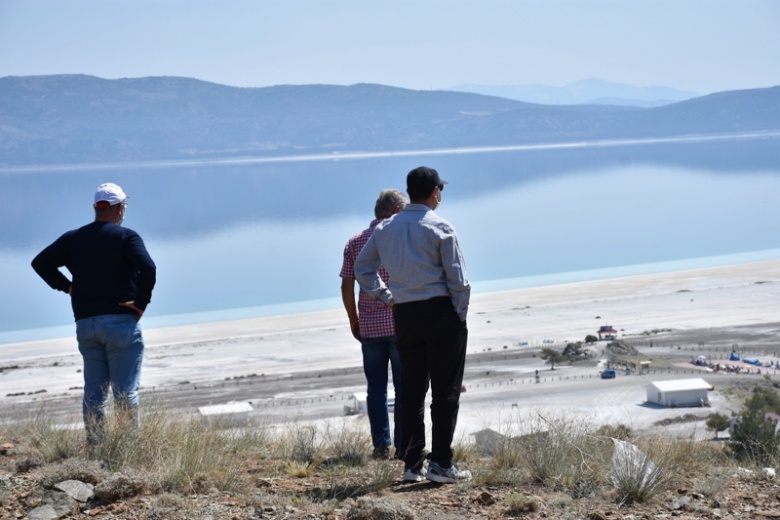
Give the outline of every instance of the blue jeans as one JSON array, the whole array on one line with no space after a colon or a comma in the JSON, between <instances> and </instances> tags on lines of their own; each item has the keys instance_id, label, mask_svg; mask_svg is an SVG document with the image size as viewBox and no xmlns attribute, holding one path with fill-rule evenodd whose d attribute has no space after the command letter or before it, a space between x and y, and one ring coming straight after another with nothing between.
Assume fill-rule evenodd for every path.
<instances>
[{"instance_id":1,"label":"blue jeans","mask_svg":"<svg viewBox=\"0 0 780 520\"><path fill-rule=\"evenodd\" d=\"M76 321L77 342L84 364L84 383L83 414L88 443L95 445L100 439L102 421L106 412L109 399L109 386L118 408L135 415L136 424L138 420L139 386L144 347L140 326L135 316L128 314L113 314L86 318Z\"/></svg>"},{"instance_id":2,"label":"blue jeans","mask_svg":"<svg viewBox=\"0 0 780 520\"><path fill-rule=\"evenodd\" d=\"M402 391L401 364L394 336L389 337L365 338L361 339L363 358L363 366L367 381L367 406L373 446L377 449L383 449L391 446L389 419L387 397L388 373L388 361L391 365L393 382L395 393L393 438L397 449L401 447L401 407Z\"/></svg>"}]
</instances>

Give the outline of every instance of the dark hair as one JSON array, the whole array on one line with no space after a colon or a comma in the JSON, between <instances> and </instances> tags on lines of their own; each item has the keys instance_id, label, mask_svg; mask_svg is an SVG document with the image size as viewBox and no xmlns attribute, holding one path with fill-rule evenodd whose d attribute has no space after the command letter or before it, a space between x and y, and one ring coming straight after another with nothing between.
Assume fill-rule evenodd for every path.
<instances>
[{"instance_id":1,"label":"dark hair","mask_svg":"<svg viewBox=\"0 0 780 520\"><path fill-rule=\"evenodd\" d=\"M421 166L410 171L407 176L407 191L412 201L417 201L427 199L436 187L443 189L444 182L440 178L437 171L429 167Z\"/></svg>"}]
</instances>

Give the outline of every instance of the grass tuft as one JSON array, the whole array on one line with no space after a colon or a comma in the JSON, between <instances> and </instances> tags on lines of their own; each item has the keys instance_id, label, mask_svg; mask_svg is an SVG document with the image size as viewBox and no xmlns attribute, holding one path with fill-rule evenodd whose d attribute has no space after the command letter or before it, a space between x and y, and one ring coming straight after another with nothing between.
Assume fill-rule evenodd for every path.
<instances>
[{"instance_id":1,"label":"grass tuft","mask_svg":"<svg viewBox=\"0 0 780 520\"><path fill-rule=\"evenodd\" d=\"M78 420L73 420L70 425L55 422L48 406L44 404L36 410L26 422L10 427L15 431L9 432L11 436L29 439L29 446L35 453L37 460L46 463L56 462L74 457L84 457L84 431L71 425L78 424Z\"/></svg>"},{"instance_id":2,"label":"grass tuft","mask_svg":"<svg viewBox=\"0 0 780 520\"><path fill-rule=\"evenodd\" d=\"M354 467L362 466L366 463L371 446L370 437L362 428L357 428L354 424L343 421L339 427L329 426L325 436L331 462L336 464Z\"/></svg>"},{"instance_id":3,"label":"grass tuft","mask_svg":"<svg viewBox=\"0 0 780 520\"><path fill-rule=\"evenodd\" d=\"M540 510L541 506L540 498L527 496L521 493L512 493L504 501L507 511L511 515L517 515L536 512Z\"/></svg>"},{"instance_id":4,"label":"grass tuft","mask_svg":"<svg viewBox=\"0 0 780 520\"><path fill-rule=\"evenodd\" d=\"M319 458L319 447L317 441L317 429L313 426L294 423L287 426L280 436L276 445L278 454L283 458L293 461L309 464Z\"/></svg>"},{"instance_id":5,"label":"grass tuft","mask_svg":"<svg viewBox=\"0 0 780 520\"><path fill-rule=\"evenodd\" d=\"M602 462L603 458L602 444L596 435L591 424L578 417L548 416L538 414L529 420L531 432L520 439L520 452L522 463L527 466L531 479L554 490L568 490L575 498L579 498L592 495L604 481L606 472Z\"/></svg>"},{"instance_id":6,"label":"grass tuft","mask_svg":"<svg viewBox=\"0 0 780 520\"><path fill-rule=\"evenodd\" d=\"M391 497L384 497L376 498L360 497L352 508L347 512L347 520L416 520L417 517L407 504Z\"/></svg>"},{"instance_id":7,"label":"grass tuft","mask_svg":"<svg viewBox=\"0 0 780 520\"><path fill-rule=\"evenodd\" d=\"M209 499L191 504L190 497L219 493L265 511L264 515L283 517L293 511L352 518L414 518L414 513L394 490L419 489L399 483L403 465L396 460L370 460L370 432L349 420L336 420L321 426L294 423L276 429L261 421L234 422L180 415L154 402L143 403L140 425L122 414L109 414L104 425L101 444L87 451L83 431L65 427L52 421L44 406L22 423L0 427L0 439L10 439L18 472L24 472L46 490L62 480L78 480L95 485L96 499L104 504L142 496L160 518L174 517L173 511L205 506ZM473 470L475 480L451 487L453 496L463 496L478 488L488 488L508 515L520 517L546 509L563 515L578 509L577 499L610 497L620 503L646 502L673 489L691 489L716 505L722 492L736 477L737 468L719 443L697 441L693 433L685 438L643 435L622 425L601 428L575 415L558 416L539 413L504 424L503 429L473 442L461 441L454 446L455 460ZM184 517L201 517L204 511L191 509ZM531 489L545 496L544 500L518 489Z\"/></svg>"}]
</instances>

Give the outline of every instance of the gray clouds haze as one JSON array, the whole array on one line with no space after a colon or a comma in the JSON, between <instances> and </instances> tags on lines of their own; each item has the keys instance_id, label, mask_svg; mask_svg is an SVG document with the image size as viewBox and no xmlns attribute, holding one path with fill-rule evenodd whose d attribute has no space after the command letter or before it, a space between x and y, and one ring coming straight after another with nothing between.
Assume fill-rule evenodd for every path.
<instances>
[{"instance_id":1,"label":"gray clouds haze","mask_svg":"<svg viewBox=\"0 0 780 520\"><path fill-rule=\"evenodd\" d=\"M333 84L376 83L415 89L441 89L464 83L490 85L545 84L559 86L590 77L637 86L661 85L703 93L780 85L780 2L769 0L628 1L624 0L517 0L355 1L163 0L0 0L0 76L81 73L107 78L158 76L186 76L234 86L258 87L283 84Z\"/></svg>"}]
</instances>

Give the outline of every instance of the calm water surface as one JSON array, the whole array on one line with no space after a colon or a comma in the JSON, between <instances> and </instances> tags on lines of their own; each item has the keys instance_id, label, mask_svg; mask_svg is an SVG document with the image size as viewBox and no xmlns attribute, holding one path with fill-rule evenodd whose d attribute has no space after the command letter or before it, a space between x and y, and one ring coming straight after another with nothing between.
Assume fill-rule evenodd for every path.
<instances>
[{"instance_id":1,"label":"calm water surface","mask_svg":"<svg viewBox=\"0 0 780 520\"><path fill-rule=\"evenodd\" d=\"M370 223L375 195L385 187L404 189L405 172L421 164L433 166L448 183L438 212L458 229L475 292L780 257L780 138L717 142L488 153L327 160L239 165L168 167L118 167L63 171L0 171L0 217L4 225L0 240L0 288L0 343L70 335L73 328L68 298L48 288L28 266L34 255L63 232L92 220L91 197L98 184L109 181L120 183L131 197L125 225L140 232L158 266L158 285L144 320L147 327L339 307L339 272L344 241Z\"/></svg>"}]
</instances>

